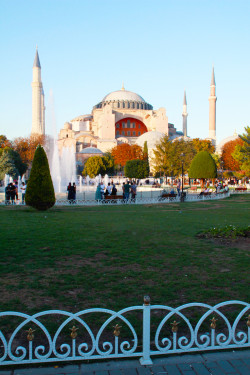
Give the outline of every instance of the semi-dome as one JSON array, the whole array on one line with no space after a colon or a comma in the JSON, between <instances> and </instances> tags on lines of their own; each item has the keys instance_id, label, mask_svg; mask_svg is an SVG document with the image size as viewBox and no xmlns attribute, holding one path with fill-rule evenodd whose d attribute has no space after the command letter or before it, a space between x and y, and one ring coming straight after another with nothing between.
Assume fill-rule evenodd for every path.
<instances>
[{"instance_id":1,"label":"semi-dome","mask_svg":"<svg viewBox=\"0 0 250 375\"><path fill-rule=\"evenodd\" d=\"M136 143L137 144L143 148L145 142L147 142L148 149L154 149L156 146L161 140L165 135L164 133L157 131L151 131L145 133L139 137L137 138Z\"/></svg>"},{"instance_id":2,"label":"semi-dome","mask_svg":"<svg viewBox=\"0 0 250 375\"><path fill-rule=\"evenodd\" d=\"M105 96L102 101L95 106L94 105L94 109L98 108L102 108L108 104L113 108L133 109L137 109L152 110L153 106L148 103L139 95L133 92L126 90L125 90L123 86L122 89L110 93Z\"/></svg>"},{"instance_id":3,"label":"semi-dome","mask_svg":"<svg viewBox=\"0 0 250 375\"><path fill-rule=\"evenodd\" d=\"M103 153L100 149L93 147L87 147L83 149L79 152L82 154L103 154Z\"/></svg>"}]
</instances>

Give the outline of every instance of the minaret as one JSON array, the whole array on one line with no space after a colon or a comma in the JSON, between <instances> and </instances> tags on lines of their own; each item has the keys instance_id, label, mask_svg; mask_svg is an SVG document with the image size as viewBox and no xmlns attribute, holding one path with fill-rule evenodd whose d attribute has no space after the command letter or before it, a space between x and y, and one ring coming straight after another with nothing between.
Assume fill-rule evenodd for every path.
<instances>
[{"instance_id":1,"label":"minaret","mask_svg":"<svg viewBox=\"0 0 250 375\"><path fill-rule=\"evenodd\" d=\"M45 113L44 98L44 94L43 87L41 79L41 67L37 47L36 49L36 53L33 65L33 80L31 85L32 87L32 127L31 134L45 134Z\"/></svg>"},{"instance_id":2,"label":"minaret","mask_svg":"<svg viewBox=\"0 0 250 375\"><path fill-rule=\"evenodd\" d=\"M216 141L216 101L217 99L215 90L216 88L214 71L214 67L213 66L211 83L210 87L209 106L209 137L213 142L214 144Z\"/></svg>"},{"instance_id":3,"label":"minaret","mask_svg":"<svg viewBox=\"0 0 250 375\"><path fill-rule=\"evenodd\" d=\"M183 111L182 115L183 119L183 133L186 138L187 136L187 115L188 117L187 109L186 92L184 89L184 94L183 107Z\"/></svg>"}]
</instances>

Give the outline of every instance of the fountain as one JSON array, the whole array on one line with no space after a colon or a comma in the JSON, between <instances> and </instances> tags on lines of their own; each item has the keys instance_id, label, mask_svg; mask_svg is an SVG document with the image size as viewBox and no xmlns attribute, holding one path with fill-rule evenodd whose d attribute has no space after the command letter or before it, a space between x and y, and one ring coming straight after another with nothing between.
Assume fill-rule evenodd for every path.
<instances>
[{"instance_id":1,"label":"fountain","mask_svg":"<svg viewBox=\"0 0 250 375\"><path fill-rule=\"evenodd\" d=\"M52 91L50 91L48 107L48 121L50 129L52 135L49 142L49 162L51 175L55 192L56 193L66 192L68 183L77 182L76 177L76 170L75 151L74 147L63 147L61 154L59 156L59 151L58 147L57 136L56 121L54 109L54 100Z\"/></svg>"},{"instance_id":2,"label":"fountain","mask_svg":"<svg viewBox=\"0 0 250 375\"><path fill-rule=\"evenodd\" d=\"M10 176L7 174L5 174L4 183L5 188L9 183L10 181Z\"/></svg>"}]
</instances>

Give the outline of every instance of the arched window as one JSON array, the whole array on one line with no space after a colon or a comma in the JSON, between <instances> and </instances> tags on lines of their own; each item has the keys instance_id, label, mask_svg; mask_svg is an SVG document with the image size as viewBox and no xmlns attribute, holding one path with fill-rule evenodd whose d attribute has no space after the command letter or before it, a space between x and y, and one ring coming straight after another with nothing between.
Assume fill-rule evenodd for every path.
<instances>
[{"instance_id":1,"label":"arched window","mask_svg":"<svg viewBox=\"0 0 250 375\"><path fill-rule=\"evenodd\" d=\"M143 122L139 120L134 118L128 117L129 118L124 118L116 122L115 126L116 130L116 137L120 137L118 136L120 135L127 137L137 137L143 134L148 131L147 128ZM118 135L117 130L120 134ZM133 131L130 130L133 129Z\"/></svg>"}]
</instances>

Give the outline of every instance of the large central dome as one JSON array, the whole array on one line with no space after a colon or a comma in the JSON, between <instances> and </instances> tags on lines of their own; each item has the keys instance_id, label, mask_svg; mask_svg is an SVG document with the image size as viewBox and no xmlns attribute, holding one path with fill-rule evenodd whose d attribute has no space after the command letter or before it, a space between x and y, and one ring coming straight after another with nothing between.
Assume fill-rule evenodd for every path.
<instances>
[{"instance_id":1,"label":"large central dome","mask_svg":"<svg viewBox=\"0 0 250 375\"><path fill-rule=\"evenodd\" d=\"M103 98L102 102L113 101L113 100L118 101L130 101L141 102L145 103L145 100L139 95L135 93L124 89L125 90L120 90L112 92L107 95Z\"/></svg>"},{"instance_id":2,"label":"large central dome","mask_svg":"<svg viewBox=\"0 0 250 375\"><path fill-rule=\"evenodd\" d=\"M153 106L149 104L139 95L133 92L125 90L123 86L122 89L117 91L112 92L106 95L101 102L94 106L94 109L98 108L96 109L102 108L108 104L111 105L112 108L117 109L135 109L152 110Z\"/></svg>"}]
</instances>

